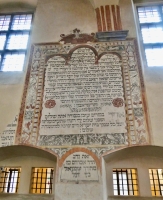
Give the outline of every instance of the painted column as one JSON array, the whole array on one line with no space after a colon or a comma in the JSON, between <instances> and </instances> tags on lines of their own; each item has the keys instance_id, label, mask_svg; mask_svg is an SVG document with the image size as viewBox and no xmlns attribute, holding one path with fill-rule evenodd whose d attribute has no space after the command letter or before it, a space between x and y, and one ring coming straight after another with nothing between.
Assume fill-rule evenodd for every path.
<instances>
[{"instance_id":1,"label":"painted column","mask_svg":"<svg viewBox=\"0 0 163 200\"><path fill-rule=\"evenodd\" d=\"M122 30L121 18L120 13L119 0L104 0L100 1L98 0L94 0L96 14L97 22L97 27L99 32L107 31L111 31Z\"/></svg>"}]
</instances>

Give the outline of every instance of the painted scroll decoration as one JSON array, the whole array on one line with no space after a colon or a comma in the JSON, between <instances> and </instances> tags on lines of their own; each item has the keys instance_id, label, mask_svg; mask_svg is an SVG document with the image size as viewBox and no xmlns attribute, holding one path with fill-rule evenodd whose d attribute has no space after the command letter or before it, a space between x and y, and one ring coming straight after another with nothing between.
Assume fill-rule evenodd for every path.
<instances>
[{"instance_id":1,"label":"painted scroll decoration","mask_svg":"<svg viewBox=\"0 0 163 200\"><path fill-rule=\"evenodd\" d=\"M149 139L146 118L143 105L141 86L142 81L139 74L139 68L137 56L137 51L134 40L127 40L125 41L92 43L80 45L76 44L58 44L34 45L31 55L31 61L28 70L27 77L28 85L25 89L18 126L16 138L17 143L22 143L36 145L52 149L56 152L60 152L60 148L67 148L80 145L84 146L99 155L109 150L113 150L124 146L149 143Z\"/></svg>"}]
</instances>

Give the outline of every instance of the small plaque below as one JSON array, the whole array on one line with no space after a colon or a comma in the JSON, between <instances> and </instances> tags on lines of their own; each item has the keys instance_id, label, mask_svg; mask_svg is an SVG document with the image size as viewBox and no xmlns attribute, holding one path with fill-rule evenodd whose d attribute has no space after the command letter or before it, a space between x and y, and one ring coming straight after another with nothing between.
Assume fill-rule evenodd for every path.
<instances>
[{"instance_id":1,"label":"small plaque below","mask_svg":"<svg viewBox=\"0 0 163 200\"><path fill-rule=\"evenodd\" d=\"M99 180L97 166L95 161L90 155L83 152L78 152L70 155L66 158L62 166L61 171L61 182L64 181L77 181L75 182L82 181L97 181Z\"/></svg>"}]
</instances>

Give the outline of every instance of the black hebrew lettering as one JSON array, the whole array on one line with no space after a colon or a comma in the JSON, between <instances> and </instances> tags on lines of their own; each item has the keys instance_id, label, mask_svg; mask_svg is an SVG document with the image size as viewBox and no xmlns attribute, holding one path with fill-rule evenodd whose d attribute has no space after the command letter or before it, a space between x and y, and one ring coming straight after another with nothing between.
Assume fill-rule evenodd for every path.
<instances>
[{"instance_id":1,"label":"black hebrew lettering","mask_svg":"<svg viewBox=\"0 0 163 200\"><path fill-rule=\"evenodd\" d=\"M41 135L52 134L65 134L68 132L72 134L95 133L109 133L126 132L125 126L125 108L123 102L124 91L123 90L122 71L120 61L116 55L110 54L103 55L98 65L95 65L95 56L91 49L87 48L79 48L73 53L68 65L64 65L64 59L58 56L54 57L49 60L46 72L44 94L44 98L40 132ZM52 103L49 107L44 106L49 102L50 99ZM121 103L117 104L120 98ZM80 141L81 145L85 141Z\"/></svg>"},{"instance_id":2,"label":"black hebrew lettering","mask_svg":"<svg viewBox=\"0 0 163 200\"><path fill-rule=\"evenodd\" d=\"M61 171L61 181L67 180L68 181L78 181L82 180L87 181L98 181L98 172L97 168L96 163L91 156L83 152L78 152L80 153L75 153L67 157L63 164Z\"/></svg>"}]
</instances>

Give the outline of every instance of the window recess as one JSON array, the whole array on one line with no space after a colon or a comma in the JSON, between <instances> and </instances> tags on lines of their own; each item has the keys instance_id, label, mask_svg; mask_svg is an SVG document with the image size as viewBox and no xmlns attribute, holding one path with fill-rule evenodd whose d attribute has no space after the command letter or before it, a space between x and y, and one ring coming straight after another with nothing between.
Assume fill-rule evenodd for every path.
<instances>
[{"instance_id":1,"label":"window recess","mask_svg":"<svg viewBox=\"0 0 163 200\"><path fill-rule=\"evenodd\" d=\"M162 57L163 53L163 5L154 5L152 6L145 6L137 7L138 17L139 17L139 21L141 32L144 47L146 58L148 67L163 67L163 61Z\"/></svg>"},{"instance_id":2,"label":"window recess","mask_svg":"<svg viewBox=\"0 0 163 200\"><path fill-rule=\"evenodd\" d=\"M30 13L21 14L23 13L19 14L14 14L0 15L0 71L22 71L23 69L25 57L27 49L27 47L30 31L32 19L32 14Z\"/></svg>"}]
</instances>

